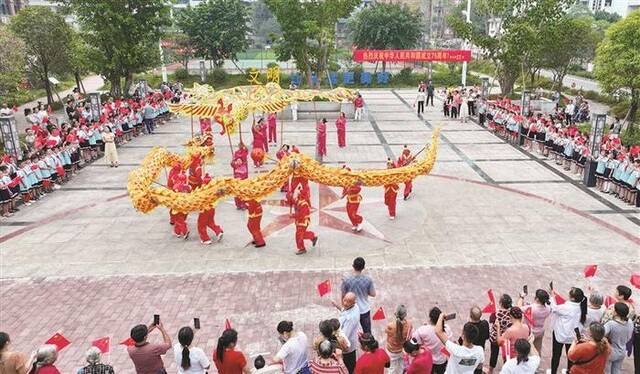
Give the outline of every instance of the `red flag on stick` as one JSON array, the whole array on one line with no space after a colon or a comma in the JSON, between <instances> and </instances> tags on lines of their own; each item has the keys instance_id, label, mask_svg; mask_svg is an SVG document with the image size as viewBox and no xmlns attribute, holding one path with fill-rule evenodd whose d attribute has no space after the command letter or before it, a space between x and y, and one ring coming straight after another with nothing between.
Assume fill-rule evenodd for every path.
<instances>
[{"instance_id":1,"label":"red flag on stick","mask_svg":"<svg viewBox=\"0 0 640 374\"><path fill-rule=\"evenodd\" d=\"M327 294L331 292L331 285L330 280L325 280L317 285L317 287L320 297L322 297Z\"/></svg>"},{"instance_id":2,"label":"red flag on stick","mask_svg":"<svg viewBox=\"0 0 640 374\"><path fill-rule=\"evenodd\" d=\"M379 307L373 315L372 318L374 320L382 320L386 319L386 317L383 307Z\"/></svg>"},{"instance_id":3,"label":"red flag on stick","mask_svg":"<svg viewBox=\"0 0 640 374\"><path fill-rule=\"evenodd\" d=\"M631 274L630 282L633 286L640 289L640 274L633 274L632 276Z\"/></svg>"},{"instance_id":4,"label":"red flag on stick","mask_svg":"<svg viewBox=\"0 0 640 374\"><path fill-rule=\"evenodd\" d=\"M103 353L108 353L110 350L110 337L103 337L92 342L91 345L98 348Z\"/></svg>"},{"instance_id":5,"label":"red flag on stick","mask_svg":"<svg viewBox=\"0 0 640 374\"><path fill-rule=\"evenodd\" d=\"M127 338L119 343L119 345L131 346L135 345L135 341L131 338Z\"/></svg>"},{"instance_id":6,"label":"red flag on stick","mask_svg":"<svg viewBox=\"0 0 640 374\"><path fill-rule=\"evenodd\" d=\"M611 305L615 304L617 302L615 298L611 296L606 296L604 302L605 307L607 307L607 308Z\"/></svg>"},{"instance_id":7,"label":"red flag on stick","mask_svg":"<svg viewBox=\"0 0 640 374\"><path fill-rule=\"evenodd\" d=\"M445 348L447 347L442 347L440 351L444 356L449 357L450 357L450 352Z\"/></svg>"},{"instance_id":8,"label":"red flag on stick","mask_svg":"<svg viewBox=\"0 0 640 374\"><path fill-rule=\"evenodd\" d=\"M483 308L482 313L495 313L496 311L496 303L494 294L492 289L489 289L487 292L489 300L489 304Z\"/></svg>"},{"instance_id":9,"label":"red flag on stick","mask_svg":"<svg viewBox=\"0 0 640 374\"><path fill-rule=\"evenodd\" d=\"M597 271L597 265L589 265L585 267L583 273L584 271L584 276L585 278L594 277Z\"/></svg>"},{"instance_id":10,"label":"red flag on stick","mask_svg":"<svg viewBox=\"0 0 640 374\"><path fill-rule=\"evenodd\" d=\"M561 305L565 303L567 301L562 296L556 293L554 296L555 301L557 305Z\"/></svg>"},{"instance_id":11,"label":"red flag on stick","mask_svg":"<svg viewBox=\"0 0 640 374\"><path fill-rule=\"evenodd\" d=\"M225 319L224 328L225 331L228 330L232 329L232 327L231 323L229 319Z\"/></svg>"},{"instance_id":12,"label":"red flag on stick","mask_svg":"<svg viewBox=\"0 0 640 374\"><path fill-rule=\"evenodd\" d=\"M56 346L57 347L57 351L61 351L62 350L70 344L70 341L65 338L64 336L59 333L56 333L44 343L47 344L52 344Z\"/></svg>"},{"instance_id":13,"label":"red flag on stick","mask_svg":"<svg viewBox=\"0 0 640 374\"><path fill-rule=\"evenodd\" d=\"M534 325L532 313L532 307L530 306L527 308L526 308L523 315L527 319L529 326L533 326Z\"/></svg>"}]
</instances>

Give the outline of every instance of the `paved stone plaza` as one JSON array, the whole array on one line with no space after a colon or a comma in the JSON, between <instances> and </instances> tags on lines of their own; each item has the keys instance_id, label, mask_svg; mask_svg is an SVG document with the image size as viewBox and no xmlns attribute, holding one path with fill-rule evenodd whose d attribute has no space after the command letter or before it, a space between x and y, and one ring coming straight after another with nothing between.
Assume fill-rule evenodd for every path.
<instances>
[{"instance_id":1,"label":"paved stone plaza","mask_svg":"<svg viewBox=\"0 0 640 374\"><path fill-rule=\"evenodd\" d=\"M146 215L134 211L126 193L127 175L154 145L178 152L191 133L189 118L174 119L158 129L157 135L140 137L118 149L122 165L114 170L100 160L85 169L61 189L0 223L0 329L10 333L16 349L29 350L59 330L74 343L61 354L60 367L69 372L83 363L82 354L92 340L109 335L115 343L128 337L129 328L159 312L174 339L179 327L199 316L204 326L196 344L211 353L226 317L239 331L241 349L250 354L276 351L275 326L280 319L289 319L311 336L321 318L336 315L327 300L319 299L314 284L332 278L335 287L355 256L364 256L380 293L373 305L386 307L388 317L398 303L407 303L414 325L424 321L429 308L436 303L460 315L453 328L457 332L470 304L485 304L487 288L516 295L525 282L532 289L542 287L552 280L565 295L571 285L586 286L581 274L583 266L595 263L601 267L590 286L609 294L617 283L625 283L640 264L640 210L585 187L573 176L538 156L513 147L476 124L443 119L439 100L421 119L413 112L413 90L373 90L362 92L367 105L366 120L347 122L347 148L339 150L333 120L329 120L327 165L339 167L346 162L351 168L384 168L387 157L397 158L406 143L416 152L425 145L435 127L443 127L438 160L431 175L415 180L412 199L398 202L398 218L391 222L387 217L382 188L364 188L360 212L365 217L364 231L353 234L339 189L312 184L312 229L321 236L317 247L304 256L295 256L294 227L287 207L281 205L282 193L276 193L264 201L263 225L268 247L257 249L249 245L245 212L237 211L231 200L216 207L216 220L226 231L223 241L202 247L197 236L194 214L189 217L191 236L188 242L173 237L166 208L159 208ZM298 145L304 153L315 155L315 121L285 122L284 143ZM213 175L231 175L229 146L226 137L216 136L216 161L206 169ZM134 372L123 347L117 346L109 358L119 372ZM549 365L550 340L543 351L543 366ZM245 142L250 142L249 123L243 124ZM379 337L384 324L373 324ZM164 362L174 365L171 353Z\"/></svg>"}]
</instances>

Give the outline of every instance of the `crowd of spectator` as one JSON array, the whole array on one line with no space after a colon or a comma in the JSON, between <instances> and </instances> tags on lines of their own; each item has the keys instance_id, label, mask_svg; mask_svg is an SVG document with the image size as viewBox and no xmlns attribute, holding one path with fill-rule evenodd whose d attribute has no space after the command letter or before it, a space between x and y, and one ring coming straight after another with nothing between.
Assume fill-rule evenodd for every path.
<instances>
[{"instance_id":1,"label":"crowd of spectator","mask_svg":"<svg viewBox=\"0 0 640 374\"><path fill-rule=\"evenodd\" d=\"M564 349L567 372L573 374L621 374L625 358L633 352L636 373L640 368L640 319L635 310L631 289L624 285L617 286L611 297L593 291L588 296L581 288L570 288L567 301L550 284L548 290L537 289L530 299L525 286L516 300L507 294L500 295L483 309L475 305L470 307L467 321L459 332L453 331L447 322L458 317L453 313L448 314L435 305L429 310L428 321L416 328L412 324L409 310L403 305L398 305L392 319L386 322L382 343L369 331L372 317L369 313L369 298L375 296L374 281L364 273L365 260L359 256L353 263L353 273L342 280L340 303L332 302L339 311L338 317L320 321L317 331L300 331L292 321L281 320L273 330L279 341L279 350L271 357L257 356L252 361L239 348L239 332L227 325L210 356L193 343L200 324L179 328L175 344L159 318L149 325L139 324L131 329L127 351L137 374L166 374L163 356L172 349L178 373L203 374L215 369L222 374L348 374L430 374L471 374L494 373L500 365L500 373L536 374L544 358L548 361L551 374L559 373ZM25 354L12 351L9 336L0 332L0 373L59 374L55 366L58 353L55 345L41 346L28 360ZM86 352L86 366L79 370L79 374L113 374L114 368L101 362L99 349L93 347ZM541 357L544 335L550 332L552 336L551 357ZM149 337L154 330L160 331L162 343L151 343ZM491 313L486 320L482 313ZM485 349L489 358L485 360Z\"/></svg>"},{"instance_id":2,"label":"crowd of spectator","mask_svg":"<svg viewBox=\"0 0 640 374\"><path fill-rule=\"evenodd\" d=\"M52 109L40 103L33 107L24 109L27 125L24 139L20 145L23 155L21 159L16 159L15 155L9 154L0 155L0 212L3 220L19 210L18 204L30 205L57 189L83 168L104 155L107 163L112 167L118 167L119 163L115 145L125 144L133 138L145 134L153 134L156 125L164 123L170 115L167 102L180 100L180 87L163 84L158 91L138 89L131 98L117 98L109 97L97 108L92 108L90 100L82 96L77 89L66 98L65 110L67 118L61 119L55 116ZM12 114L5 104L0 115Z\"/></svg>"}]
</instances>

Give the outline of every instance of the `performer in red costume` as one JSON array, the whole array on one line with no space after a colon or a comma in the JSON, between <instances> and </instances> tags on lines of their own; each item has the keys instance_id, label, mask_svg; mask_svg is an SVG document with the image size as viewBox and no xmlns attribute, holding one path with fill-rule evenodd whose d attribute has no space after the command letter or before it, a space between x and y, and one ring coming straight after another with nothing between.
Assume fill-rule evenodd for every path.
<instances>
[{"instance_id":1,"label":"performer in red costume","mask_svg":"<svg viewBox=\"0 0 640 374\"><path fill-rule=\"evenodd\" d=\"M182 165L178 162L174 162L168 174L167 181L167 187L173 191L176 179L176 178L182 171ZM170 222L171 225L174 225L174 216L171 211L172 210L169 210Z\"/></svg>"},{"instance_id":2,"label":"performer in red costume","mask_svg":"<svg viewBox=\"0 0 640 374\"><path fill-rule=\"evenodd\" d=\"M396 215L396 204L397 194L399 190L399 186L395 183L391 183L393 184L388 184L384 186L385 190L384 197L384 202L386 206L387 204L389 215L389 219L394 220ZM394 168L395 166L392 160L389 158L387 162L387 168L390 169Z\"/></svg>"},{"instance_id":3,"label":"performer in red costume","mask_svg":"<svg viewBox=\"0 0 640 374\"><path fill-rule=\"evenodd\" d=\"M338 142L338 146L341 148L346 147L346 117L344 112L341 112L339 117L335 122L337 133Z\"/></svg>"},{"instance_id":4,"label":"performer in red costume","mask_svg":"<svg viewBox=\"0 0 640 374\"><path fill-rule=\"evenodd\" d=\"M279 151L276 154L277 159L280 160L285 157L289 155L289 147L287 144L283 144ZM287 179L281 188L280 191L285 193L289 191L289 179Z\"/></svg>"},{"instance_id":5,"label":"performer in red costume","mask_svg":"<svg viewBox=\"0 0 640 374\"><path fill-rule=\"evenodd\" d=\"M319 122L317 124L317 136L316 151L317 155L321 157L327 155L326 138L326 125L327 121L325 117Z\"/></svg>"},{"instance_id":6,"label":"performer in red costume","mask_svg":"<svg viewBox=\"0 0 640 374\"><path fill-rule=\"evenodd\" d=\"M310 190L309 186L308 179L303 176L299 175L295 175L291 177L291 182L289 187L289 191L287 194L286 199L289 205L294 206L295 202L293 194L301 185L302 196L311 207L310 194ZM299 149L293 144L291 148L292 149L291 153L300 153Z\"/></svg>"},{"instance_id":7,"label":"performer in red costume","mask_svg":"<svg viewBox=\"0 0 640 374\"><path fill-rule=\"evenodd\" d=\"M203 169L202 168L202 156L197 153L193 155L191 162L189 166L189 173L188 182L192 191L198 187L202 184Z\"/></svg>"},{"instance_id":8,"label":"performer in red costume","mask_svg":"<svg viewBox=\"0 0 640 374\"><path fill-rule=\"evenodd\" d=\"M295 200L296 204L295 206L296 242L297 250L296 255L301 255L307 252L304 244L304 240L312 240L312 246L315 247L318 240L318 236L308 229L310 222L310 207L308 203L302 195L302 185L296 192Z\"/></svg>"},{"instance_id":9,"label":"performer in red costume","mask_svg":"<svg viewBox=\"0 0 640 374\"><path fill-rule=\"evenodd\" d=\"M212 242L208 234L207 229L209 228L213 230L217 238L217 241L221 241L223 237L223 229L215 223L215 207L211 207L201 212L200 211L197 222L198 233L200 237L202 245L210 245ZM202 184L204 185L208 184L211 180L211 178L207 172L202 179Z\"/></svg>"},{"instance_id":10,"label":"performer in red costume","mask_svg":"<svg viewBox=\"0 0 640 374\"><path fill-rule=\"evenodd\" d=\"M243 159L240 155L236 155L230 164L233 169L233 175L235 179L248 179L248 167L246 158ZM237 209L242 210L247 208L245 202L238 197L234 197L235 204ZM237 151L234 153L236 154L239 152Z\"/></svg>"},{"instance_id":11,"label":"performer in red costume","mask_svg":"<svg viewBox=\"0 0 640 374\"><path fill-rule=\"evenodd\" d=\"M397 167L401 167L409 165L413 161L415 157L412 155L410 150L407 145L405 145L402 152L401 156L397 159ZM412 191L412 180L410 179L404 182L404 200L408 199Z\"/></svg>"},{"instance_id":12,"label":"performer in red costume","mask_svg":"<svg viewBox=\"0 0 640 374\"><path fill-rule=\"evenodd\" d=\"M253 149L258 148L262 149L265 153L268 152L267 137L265 132L264 121L261 117L252 127L253 143Z\"/></svg>"},{"instance_id":13,"label":"performer in red costume","mask_svg":"<svg viewBox=\"0 0 640 374\"><path fill-rule=\"evenodd\" d=\"M247 201L248 213L248 218L247 227L253 238L252 244L257 248L264 247L266 244L263 237L260 226L263 210L261 205L257 200L252 199Z\"/></svg>"},{"instance_id":14,"label":"performer in red costume","mask_svg":"<svg viewBox=\"0 0 640 374\"><path fill-rule=\"evenodd\" d=\"M247 162L247 158L249 154L249 152L247 148L243 142L238 143L238 148L234 153L233 158L241 158L246 164Z\"/></svg>"},{"instance_id":15,"label":"performer in red costume","mask_svg":"<svg viewBox=\"0 0 640 374\"><path fill-rule=\"evenodd\" d=\"M199 122L201 131L201 135L204 135L212 132L212 124L211 119L207 118L200 118Z\"/></svg>"},{"instance_id":16,"label":"performer in red costume","mask_svg":"<svg viewBox=\"0 0 640 374\"><path fill-rule=\"evenodd\" d=\"M276 113L269 113L267 121L268 121L268 142L278 143L277 142L276 130L277 128L277 120Z\"/></svg>"},{"instance_id":17,"label":"performer in red costume","mask_svg":"<svg viewBox=\"0 0 640 374\"><path fill-rule=\"evenodd\" d=\"M352 224L352 230L359 232L362 228L361 225L364 219L358 213L359 206L362 199L361 193L361 182L358 181L352 185L344 188L342 197L346 197L347 199L346 208L348 216Z\"/></svg>"},{"instance_id":18,"label":"performer in red costume","mask_svg":"<svg viewBox=\"0 0 640 374\"><path fill-rule=\"evenodd\" d=\"M189 235L189 231L186 223L187 213L173 212L174 222L174 234L179 238L183 238L187 240ZM173 187L174 191L182 193L187 193L191 192L191 188L187 182L187 175L181 172L176 175Z\"/></svg>"}]
</instances>

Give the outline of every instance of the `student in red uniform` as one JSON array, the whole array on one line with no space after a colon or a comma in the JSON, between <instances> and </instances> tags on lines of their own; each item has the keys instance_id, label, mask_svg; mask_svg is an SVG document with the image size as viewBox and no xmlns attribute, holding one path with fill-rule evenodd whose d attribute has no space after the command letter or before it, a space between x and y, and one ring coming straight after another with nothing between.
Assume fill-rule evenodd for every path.
<instances>
[{"instance_id":1,"label":"student in red uniform","mask_svg":"<svg viewBox=\"0 0 640 374\"><path fill-rule=\"evenodd\" d=\"M397 161L397 166L400 167L407 166L413 161L415 157L411 155L411 151L406 144L401 155ZM406 200L408 199L412 191L412 180L410 179L404 182L404 192L403 199Z\"/></svg>"},{"instance_id":2,"label":"student in red uniform","mask_svg":"<svg viewBox=\"0 0 640 374\"><path fill-rule=\"evenodd\" d=\"M433 360L431 351L428 349L423 349L417 341L416 339L410 339L404 343L403 347L410 359L410 363L406 370L406 374L429 374L432 372Z\"/></svg>"},{"instance_id":3,"label":"student in red uniform","mask_svg":"<svg viewBox=\"0 0 640 374\"><path fill-rule=\"evenodd\" d=\"M341 112L340 115L336 121L335 124L337 132L338 146L341 148L346 147L346 117L344 112Z\"/></svg>"},{"instance_id":4,"label":"student in red uniform","mask_svg":"<svg viewBox=\"0 0 640 374\"><path fill-rule=\"evenodd\" d=\"M268 121L268 142L278 143L277 142L276 130L277 128L277 120L276 113L269 113L267 121Z\"/></svg>"},{"instance_id":5,"label":"student in red uniform","mask_svg":"<svg viewBox=\"0 0 640 374\"><path fill-rule=\"evenodd\" d=\"M390 364L390 359L385 350L378 347L378 343L370 333L364 333L359 339L360 344L363 352L359 359L357 360L354 373L357 374L385 374L385 368L388 368Z\"/></svg>"},{"instance_id":6,"label":"student in red uniform","mask_svg":"<svg viewBox=\"0 0 640 374\"><path fill-rule=\"evenodd\" d=\"M344 188L342 197L346 197L347 199L346 208L348 216L352 224L352 230L359 232L362 228L361 225L364 219L358 213L359 206L362 199L361 193L361 183L359 181L348 187Z\"/></svg>"},{"instance_id":7,"label":"student in red uniform","mask_svg":"<svg viewBox=\"0 0 640 374\"><path fill-rule=\"evenodd\" d=\"M399 186L395 183L391 183L384 186L384 202L386 206L387 204L389 215L389 219L394 220L396 215L396 206L397 194L399 190ZM394 168L395 166L392 160L388 158L387 164L387 168L390 169Z\"/></svg>"},{"instance_id":8,"label":"student in red uniform","mask_svg":"<svg viewBox=\"0 0 640 374\"><path fill-rule=\"evenodd\" d=\"M306 199L303 197L302 186L296 190L295 199L295 213L296 235L297 255L305 254L307 252L304 244L304 240L312 240L312 246L315 247L319 237L313 232L308 230L310 222L310 207Z\"/></svg>"},{"instance_id":9,"label":"student in red uniform","mask_svg":"<svg viewBox=\"0 0 640 374\"><path fill-rule=\"evenodd\" d=\"M263 237L260 226L263 210L261 204L253 199L246 201L248 212L248 218L247 227L253 238L252 244L257 248L264 247L266 244Z\"/></svg>"},{"instance_id":10,"label":"student in red uniform","mask_svg":"<svg viewBox=\"0 0 640 374\"><path fill-rule=\"evenodd\" d=\"M179 238L183 238L187 240L189 236L189 231L186 223L187 213L173 212L174 222L174 234ZM187 176L182 171L176 176L173 188L174 192L185 193L191 193L191 188L187 181Z\"/></svg>"}]
</instances>

